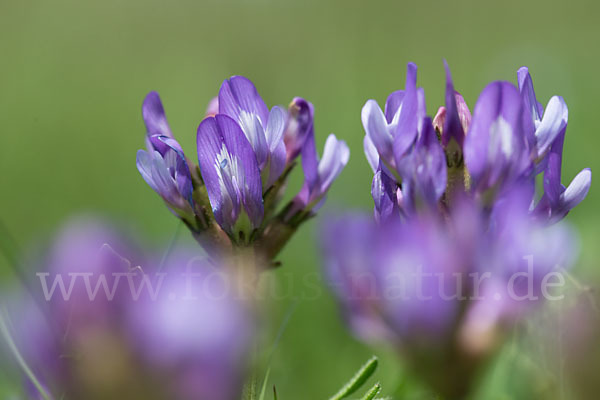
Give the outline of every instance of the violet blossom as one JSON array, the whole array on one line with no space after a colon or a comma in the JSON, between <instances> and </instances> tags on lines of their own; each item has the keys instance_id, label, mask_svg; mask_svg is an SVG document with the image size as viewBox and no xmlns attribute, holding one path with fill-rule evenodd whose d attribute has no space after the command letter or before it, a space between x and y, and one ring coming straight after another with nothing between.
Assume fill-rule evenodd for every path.
<instances>
[{"instance_id":1,"label":"violet blossom","mask_svg":"<svg viewBox=\"0 0 600 400\"><path fill-rule=\"evenodd\" d=\"M161 399L166 398L226 400L240 397L246 373L248 352L253 338L253 316L245 304L246 299L231 289L234 277L225 264L215 264L197 251L178 246L170 249L167 257L161 252L143 251L129 240L129 236L98 219L87 218L75 220L65 226L36 264L38 281L30 286L41 289L8 302L7 313L15 343L28 366L52 399L64 397L94 399L114 398L125 395L129 398ZM24 376L24 389L33 398L42 398L32 383ZM7 351L7 355L11 361L14 355Z\"/></svg>"},{"instance_id":2,"label":"violet blossom","mask_svg":"<svg viewBox=\"0 0 600 400\"><path fill-rule=\"evenodd\" d=\"M554 96L545 109L537 102L528 70L522 67L518 74L518 87L509 82L492 82L483 89L471 114L463 97L456 90L447 63L445 106L440 107L433 121L426 115L424 91L416 86L416 66L409 62L405 89L394 92L388 97L384 113L374 100L367 101L362 111L365 155L374 173L371 191L374 202L374 219L349 214L332 220L325 225L322 237L328 281L340 303L345 319L358 337L368 342L383 341L394 345L418 374L445 398L464 398L471 389L476 371L499 347L508 328L540 305L547 296L544 285L574 263L577 247L572 231L563 224L552 225L561 219L587 195L591 181L591 171L584 168L567 188L561 184L562 147L567 125L567 108L562 98ZM535 177L544 173L543 193L536 193Z\"/></svg>"},{"instance_id":3,"label":"violet blossom","mask_svg":"<svg viewBox=\"0 0 600 400\"><path fill-rule=\"evenodd\" d=\"M331 185L348 162L349 150L344 142L338 140L333 134L328 137L322 159L318 159L315 142L312 104L299 97L295 97L287 110L276 105L269 110L253 83L245 77L235 75L223 82L218 95L210 103L197 131L198 166L194 165L185 155L171 133L158 95L153 92L148 95L143 105L143 114L147 129L148 151L138 151L138 169L145 180L165 201L167 205L190 229L198 241L212 255L229 251L232 246L254 246L259 250L257 255L269 263L301 223L314 214L320 208ZM289 174L296 164L296 159L300 154L306 182L298 195L286 205L279 206Z\"/></svg>"}]
</instances>

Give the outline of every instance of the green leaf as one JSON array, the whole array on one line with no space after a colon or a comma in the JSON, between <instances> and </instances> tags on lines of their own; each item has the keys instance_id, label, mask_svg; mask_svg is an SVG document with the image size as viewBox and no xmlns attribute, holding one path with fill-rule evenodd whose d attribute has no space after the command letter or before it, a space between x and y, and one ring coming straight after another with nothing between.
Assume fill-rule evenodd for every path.
<instances>
[{"instance_id":1,"label":"green leaf","mask_svg":"<svg viewBox=\"0 0 600 400\"><path fill-rule=\"evenodd\" d=\"M373 400L377 394L381 391L381 387L379 383L377 383L360 399L363 400Z\"/></svg>"},{"instance_id":2,"label":"green leaf","mask_svg":"<svg viewBox=\"0 0 600 400\"><path fill-rule=\"evenodd\" d=\"M269 367L266 372L265 377L263 381L263 383L260 394L258 399L261 400L265 400L266 389L270 373L270 367Z\"/></svg>"},{"instance_id":3,"label":"green leaf","mask_svg":"<svg viewBox=\"0 0 600 400\"><path fill-rule=\"evenodd\" d=\"M338 400L346 398L357 390L369 379L376 369L378 364L378 359L374 356L368 360L346 384L334 395L329 400Z\"/></svg>"},{"instance_id":4,"label":"green leaf","mask_svg":"<svg viewBox=\"0 0 600 400\"><path fill-rule=\"evenodd\" d=\"M276 389L275 385L273 385L273 400L278 400L277 392Z\"/></svg>"}]
</instances>

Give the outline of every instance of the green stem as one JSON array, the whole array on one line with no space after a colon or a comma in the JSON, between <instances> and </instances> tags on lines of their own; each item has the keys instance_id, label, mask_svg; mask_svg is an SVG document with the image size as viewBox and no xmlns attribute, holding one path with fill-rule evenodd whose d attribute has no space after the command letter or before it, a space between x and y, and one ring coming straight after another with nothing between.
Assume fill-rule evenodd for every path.
<instances>
[{"instance_id":1,"label":"green stem","mask_svg":"<svg viewBox=\"0 0 600 400\"><path fill-rule=\"evenodd\" d=\"M29 378L44 400L52 400L52 397L46 390L42 385L33 372L29 367L18 349L10 333L7 325L3 315L0 315L0 332L7 343L11 352L12 352L19 365L22 369L27 377Z\"/></svg>"}]
</instances>

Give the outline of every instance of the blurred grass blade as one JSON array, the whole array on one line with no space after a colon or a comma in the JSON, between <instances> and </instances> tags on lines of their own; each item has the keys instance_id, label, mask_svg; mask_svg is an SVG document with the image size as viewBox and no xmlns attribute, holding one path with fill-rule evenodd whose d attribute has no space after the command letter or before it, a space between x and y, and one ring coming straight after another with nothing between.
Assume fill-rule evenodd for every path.
<instances>
[{"instance_id":1,"label":"blurred grass blade","mask_svg":"<svg viewBox=\"0 0 600 400\"><path fill-rule=\"evenodd\" d=\"M272 358L283 335L291 318L294 313L296 309L299 301L295 299L286 311L286 312L280 325L274 341L268 354L267 359L267 366L269 366Z\"/></svg>"},{"instance_id":2,"label":"blurred grass blade","mask_svg":"<svg viewBox=\"0 0 600 400\"><path fill-rule=\"evenodd\" d=\"M363 400L373 400L377 394L381 391L381 387L379 383L377 383L360 399Z\"/></svg>"},{"instance_id":3,"label":"blurred grass blade","mask_svg":"<svg viewBox=\"0 0 600 400\"><path fill-rule=\"evenodd\" d=\"M273 385L273 400L278 400L277 392L276 389L275 385Z\"/></svg>"},{"instance_id":4,"label":"blurred grass blade","mask_svg":"<svg viewBox=\"0 0 600 400\"><path fill-rule=\"evenodd\" d=\"M369 379L376 369L378 364L378 359L374 356L366 362L357 372L336 394L332 396L329 400L338 400L343 399L355 392L357 390Z\"/></svg>"},{"instance_id":5,"label":"blurred grass blade","mask_svg":"<svg viewBox=\"0 0 600 400\"><path fill-rule=\"evenodd\" d=\"M270 373L270 367L269 367L266 372L265 376L261 390L258 400L265 400L266 389Z\"/></svg>"},{"instance_id":6,"label":"blurred grass blade","mask_svg":"<svg viewBox=\"0 0 600 400\"><path fill-rule=\"evenodd\" d=\"M0 332L7 344L9 349L13 354L20 367L21 367L26 376L30 379L31 382L39 392L43 400L52 400L52 397L46 390L42 385L33 372L29 367L17 347L10 333L8 326L4 317L4 310L0 310Z\"/></svg>"},{"instance_id":7,"label":"blurred grass blade","mask_svg":"<svg viewBox=\"0 0 600 400\"><path fill-rule=\"evenodd\" d=\"M178 239L179 233L183 224L183 223L180 219L177 223L175 230L169 242L168 246L165 250L162 257L159 265L158 272L162 272L163 269L168 259L171 254L174 247Z\"/></svg>"},{"instance_id":8,"label":"blurred grass blade","mask_svg":"<svg viewBox=\"0 0 600 400\"><path fill-rule=\"evenodd\" d=\"M242 399L247 400L257 400L257 392L256 388L257 384L255 377L253 375L244 386Z\"/></svg>"},{"instance_id":9,"label":"blurred grass blade","mask_svg":"<svg viewBox=\"0 0 600 400\"><path fill-rule=\"evenodd\" d=\"M0 222L0 253L2 253L13 270L13 272L20 281L26 286L28 285L28 280L25 275L22 267L20 263L20 250L15 240L1 219ZM30 287L26 287L29 291Z\"/></svg>"}]
</instances>

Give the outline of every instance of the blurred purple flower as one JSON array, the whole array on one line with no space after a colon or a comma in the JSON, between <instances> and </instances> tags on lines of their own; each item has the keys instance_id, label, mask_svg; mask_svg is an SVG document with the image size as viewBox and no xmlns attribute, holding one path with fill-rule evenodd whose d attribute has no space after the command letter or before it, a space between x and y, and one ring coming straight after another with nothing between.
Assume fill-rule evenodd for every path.
<instances>
[{"instance_id":1,"label":"blurred purple flower","mask_svg":"<svg viewBox=\"0 0 600 400\"><path fill-rule=\"evenodd\" d=\"M466 197L457 202L451 214L442 219L432 210L406 220L389 219L382 225L362 216L347 215L330 221L323 227L322 240L328 281L341 305L343 314L356 336L368 342L388 342L396 346L414 368L422 373L435 389L446 396L465 389L473 375L462 368L484 361L500 346L500 334L525 315L544 299L544 286L550 275L572 265L576 252L572 232L561 225L547 228L528 219L527 193L521 192L505 197L503 205L490 214ZM457 367L456 375L443 382L437 381L452 364Z\"/></svg>"},{"instance_id":2,"label":"blurred purple flower","mask_svg":"<svg viewBox=\"0 0 600 400\"><path fill-rule=\"evenodd\" d=\"M217 268L204 257L200 262L196 253L179 247L172 249L167 259L160 254L144 256L125 234L96 219L78 219L67 225L60 233L38 263L40 291L35 302L30 299L11 303L9 310L19 348L34 373L53 394L64 394L71 398L102 399L122 394L130 398L158 399L162 398L228 400L239 396L246 369L246 354L252 338L252 316L245 307L244 299L236 296L225 268Z\"/></svg>"},{"instance_id":3,"label":"blurred purple flower","mask_svg":"<svg viewBox=\"0 0 600 400\"><path fill-rule=\"evenodd\" d=\"M489 358L500 343L501 334L546 297L545 286L562 269L571 265L577 252L573 233L563 225L548 227L548 222L556 222L586 197L591 181L591 172L585 168L566 189L560 182L562 149L567 120L566 106L560 97L552 97L545 112L535 98L530 77L525 67L518 71L519 89L510 82L491 82L482 92L471 115L464 99L455 89L447 62L445 106L440 108L433 121L427 116L423 90L416 88L416 65L409 63L405 90L392 93L387 99L385 114L372 99L363 106L362 120L365 131L364 151L374 174L371 190L374 202L374 221L359 217L347 217L334 220L324 228L323 239L327 277L341 304L345 316L356 335L365 340L384 340L396 345L415 369L445 398L464 398L480 364ZM536 195L535 176L544 170L544 195Z\"/></svg>"},{"instance_id":4,"label":"blurred purple flower","mask_svg":"<svg viewBox=\"0 0 600 400\"><path fill-rule=\"evenodd\" d=\"M177 250L169 259L167 274L162 282L160 293L156 298L146 295L136 302L131 302L127 320L130 341L144 364L154 369L158 377L168 388L167 392L176 399L198 399L225 400L239 398L246 371L246 363L251 341L252 322L250 312L235 295L231 285L232 279L225 269L217 269L206 260L193 252Z\"/></svg>"}]
</instances>

